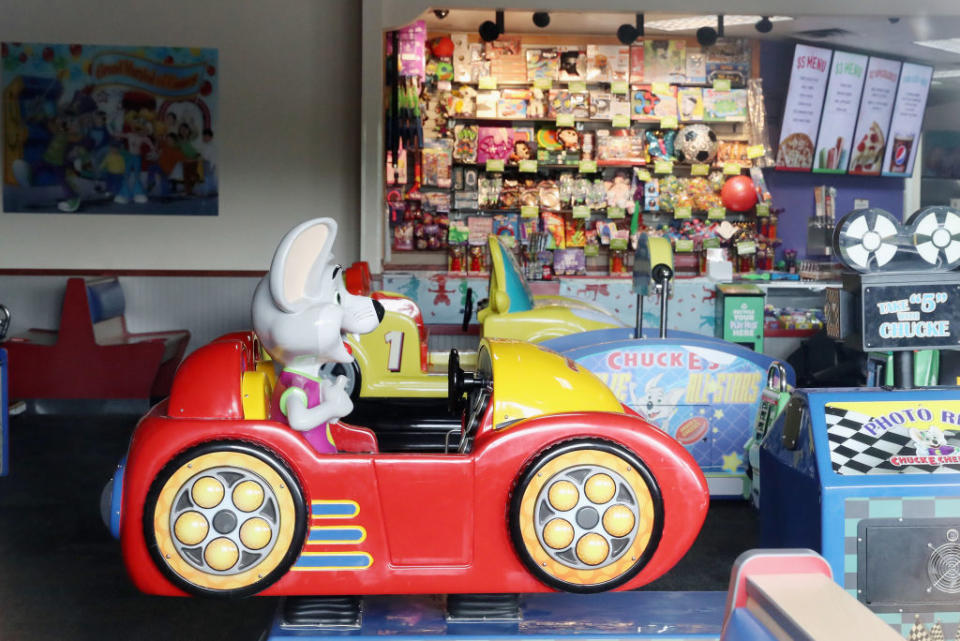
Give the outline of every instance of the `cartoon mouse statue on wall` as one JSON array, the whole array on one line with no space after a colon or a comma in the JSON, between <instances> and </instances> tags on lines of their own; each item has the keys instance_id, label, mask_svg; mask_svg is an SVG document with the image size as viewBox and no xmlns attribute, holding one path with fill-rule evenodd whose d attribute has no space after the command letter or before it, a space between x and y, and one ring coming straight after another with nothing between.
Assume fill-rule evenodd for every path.
<instances>
[{"instance_id":1,"label":"cartoon mouse statue on wall","mask_svg":"<svg viewBox=\"0 0 960 641\"><path fill-rule=\"evenodd\" d=\"M319 370L326 363L351 363L354 359L342 341L342 333L369 333L378 326L384 315L383 305L367 297L352 295L346 291L340 266L333 263L332 247L337 233L337 222L329 218L316 218L298 225L284 236L273 257L269 272L256 287L252 308L253 327L269 355L282 366L273 394L271 415L274 420L286 421L292 428L302 433L319 453L335 453L337 449L327 424L350 414L353 404L345 388L347 378L339 375L335 382L322 377Z\"/></svg>"}]
</instances>

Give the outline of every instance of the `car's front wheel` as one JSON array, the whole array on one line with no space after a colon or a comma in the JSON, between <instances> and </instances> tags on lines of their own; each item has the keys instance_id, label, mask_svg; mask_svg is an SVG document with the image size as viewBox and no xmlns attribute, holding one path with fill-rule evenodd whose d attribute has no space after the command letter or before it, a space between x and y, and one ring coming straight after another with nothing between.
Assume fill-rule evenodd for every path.
<instances>
[{"instance_id":1,"label":"car's front wheel","mask_svg":"<svg viewBox=\"0 0 960 641\"><path fill-rule=\"evenodd\" d=\"M658 545L663 525L663 511L660 490L646 465L632 452L616 444L596 439L582 439L559 444L540 455L522 474L512 495L509 518L512 539L519 556L536 577L553 588L573 592L596 592L613 589L629 581L646 565Z\"/></svg>"},{"instance_id":2,"label":"car's front wheel","mask_svg":"<svg viewBox=\"0 0 960 641\"><path fill-rule=\"evenodd\" d=\"M162 572L177 586L195 595L245 596L261 591L279 579L295 561L302 547L306 529L306 508L302 490L287 466L273 453L252 444L237 442L212 442L189 450L173 459L156 477L146 498L143 522L145 538L153 558Z\"/></svg>"}]
</instances>

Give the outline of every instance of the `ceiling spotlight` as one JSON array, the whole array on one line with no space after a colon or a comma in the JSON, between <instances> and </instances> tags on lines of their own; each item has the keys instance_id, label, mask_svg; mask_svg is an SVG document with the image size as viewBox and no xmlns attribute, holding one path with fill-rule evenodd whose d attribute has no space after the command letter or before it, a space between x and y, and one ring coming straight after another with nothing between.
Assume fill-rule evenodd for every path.
<instances>
[{"instance_id":1,"label":"ceiling spotlight","mask_svg":"<svg viewBox=\"0 0 960 641\"><path fill-rule=\"evenodd\" d=\"M899 22L901 18L897 17L891 17L887 19L891 24L895 24Z\"/></svg>"},{"instance_id":2,"label":"ceiling spotlight","mask_svg":"<svg viewBox=\"0 0 960 641\"><path fill-rule=\"evenodd\" d=\"M755 25L756 30L761 33L768 33L773 29L773 24L769 17L770 16L763 16Z\"/></svg>"},{"instance_id":3,"label":"ceiling spotlight","mask_svg":"<svg viewBox=\"0 0 960 641\"><path fill-rule=\"evenodd\" d=\"M449 9L436 9L432 11L436 17L441 20L447 17L449 13Z\"/></svg>"},{"instance_id":4,"label":"ceiling spotlight","mask_svg":"<svg viewBox=\"0 0 960 641\"><path fill-rule=\"evenodd\" d=\"M635 25L625 24L621 25L617 31L618 40L625 45L630 45L639 37L644 35L644 13L636 13Z\"/></svg>"},{"instance_id":5,"label":"ceiling spotlight","mask_svg":"<svg viewBox=\"0 0 960 641\"><path fill-rule=\"evenodd\" d=\"M533 24L540 28L544 28L548 26L550 22L550 16L548 12L534 12L532 18Z\"/></svg>"},{"instance_id":6,"label":"ceiling spotlight","mask_svg":"<svg viewBox=\"0 0 960 641\"><path fill-rule=\"evenodd\" d=\"M504 14L503 10L496 10L496 22L490 21L486 21L481 24L478 31L481 38L484 42L491 42L496 40L504 31Z\"/></svg>"},{"instance_id":7,"label":"ceiling spotlight","mask_svg":"<svg viewBox=\"0 0 960 641\"><path fill-rule=\"evenodd\" d=\"M702 46L710 46L716 43L718 36L717 30L712 27L707 26L699 28L696 32L696 38L698 43Z\"/></svg>"}]
</instances>

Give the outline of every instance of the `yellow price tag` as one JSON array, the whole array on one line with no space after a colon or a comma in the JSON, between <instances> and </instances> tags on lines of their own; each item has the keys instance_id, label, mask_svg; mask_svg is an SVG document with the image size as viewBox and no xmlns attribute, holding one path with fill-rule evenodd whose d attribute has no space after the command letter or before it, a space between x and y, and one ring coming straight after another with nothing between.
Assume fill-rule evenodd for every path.
<instances>
[{"instance_id":1,"label":"yellow price tag","mask_svg":"<svg viewBox=\"0 0 960 641\"><path fill-rule=\"evenodd\" d=\"M723 207L713 207L708 209L707 216L708 220L716 220L725 218L726 214L726 209Z\"/></svg>"},{"instance_id":2,"label":"yellow price tag","mask_svg":"<svg viewBox=\"0 0 960 641\"><path fill-rule=\"evenodd\" d=\"M578 169L580 173L597 173L597 164L595 160L581 160L579 163Z\"/></svg>"},{"instance_id":3,"label":"yellow price tag","mask_svg":"<svg viewBox=\"0 0 960 641\"><path fill-rule=\"evenodd\" d=\"M739 163L728 162L723 165L723 175L739 175L741 172L741 167Z\"/></svg>"},{"instance_id":4,"label":"yellow price tag","mask_svg":"<svg viewBox=\"0 0 960 641\"><path fill-rule=\"evenodd\" d=\"M585 93L587 90L585 81L570 81L568 84L568 88L569 92L574 93Z\"/></svg>"},{"instance_id":5,"label":"yellow price tag","mask_svg":"<svg viewBox=\"0 0 960 641\"><path fill-rule=\"evenodd\" d=\"M764 156L765 152L765 147L761 143L756 145L752 145L747 148L747 157L750 159L754 159L759 158Z\"/></svg>"},{"instance_id":6,"label":"yellow price tag","mask_svg":"<svg viewBox=\"0 0 960 641\"><path fill-rule=\"evenodd\" d=\"M573 114L561 114L557 116L556 123L556 127L573 127L575 123L575 119Z\"/></svg>"},{"instance_id":7,"label":"yellow price tag","mask_svg":"<svg viewBox=\"0 0 960 641\"><path fill-rule=\"evenodd\" d=\"M611 219L620 219L625 218L625 212L624 208L620 207L607 207L607 217Z\"/></svg>"},{"instance_id":8,"label":"yellow price tag","mask_svg":"<svg viewBox=\"0 0 960 641\"><path fill-rule=\"evenodd\" d=\"M706 176L709 174L710 166L707 164L701 164L700 163L691 165L691 176Z\"/></svg>"},{"instance_id":9,"label":"yellow price tag","mask_svg":"<svg viewBox=\"0 0 960 641\"><path fill-rule=\"evenodd\" d=\"M628 94L628 85L626 81L612 81L610 90L612 94Z\"/></svg>"},{"instance_id":10,"label":"yellow price tag","mask_svg":"<svg viewBox=\"0 0 960 641\"><path fill-rule=\"evenodd\" d=\"M630 115L618 115L613 117L611 123L612 127L619 128L629 128L631 124Z\"/></svg>"},{"instance_id":11,"label":"yellow price tag","mask_svg":"<svg viewBox=\"0 0 960 641\"><path fill-rule=\"evenodd\" d=\"M677 207L674 212L674 217L677 219L688 219L692 217L692 209L689 207Z\"/></svg>"},{"instance_id":12,"label":"yellow price tag","mask_svg":"<svg viewBox=\"0 0 960 641\"><path fill-rule=\"evenodd\" d=\"M485 166L485 170L488 172L504 172L504 159L487 159Z\"/></svg>"},{"instance_id":13,"label":"yellow price tag","mask_svg":"<svg viewBox=\"0 0 960 641\"><path fill-rule=\"evenodd\" d=\"M478 88L482 90L492 90L497 88L497 81L496 77L492 76L484 76L479 78L478 83Z\"/></svg>"},{"instance_id":14,"label":"yellow price tag","mask_svg":"<svg viewBox=\"0 0 960 641\"><path fill-rule=\"evenodd\" d=\"M591 214L591 211L589 207L580 205L582 206L574 206L572 209L572 214L573 218L578 219L582 219L589 218Z\"/></svg>"},{"instance_id":15,"label":"yellow price tag","mask_svg":"<svg viewBox=\"0 0 960 641\"><path fill-rule=\"evenodd\" d=\"M655 94L665 94L670 93L670 87L669 83L663 82L655 82L651 84L651 91Z\"/></svg>"},{"instance_id":16,"label":"yellow price tag","mask_svg":"<svg viewBox=\"0 0 960 641\"><path fill-rule=\"evenodd\" d=\"M760 203L756 205L756 213L758 217L770 217L770 208L769 204L765 203Z\"/></svg>"},{"instance_id":17,"label":"yellow price tag","mask_svg":"<svg viewBox=\"0 0 960 641\"><path fill-rule=\"evenodd\" d=\"M520 160L518 164L520 172L529 173L536 173L538 170L538 164L536 160Z\"/></svg>"},{"instance_id":18,"label":"yellow price tag","mask_svg":"<svg viewBox=\"0 0 960 641\"><path fill-rule=\"evenodd\" d=\"M645 169L636 171L637 179L642 182L646 182L651 181L652 177L649 171Z\"/></svg>"},{"instance_id":19,"label":"yellow price tag","mask_svg":"<svg viewBox=\"0 0 960 641\"><path fill-rule=\"evenodd\" d=\"M522 218L533 218L539 215L539 208L536 206L526 205L528 206L521 206L520 213Z\"/></svg>"},{"instance_id":20,"label":"yellow price tag","mask_svg":"<svg viewBox=\"0 0 960 641\"><path fill-rule=\"evenodd\" d=\"M717 79L713 81L713 89L717 91L731 91L731 83L730 79Z\"/></svg>"},{"instance_id":21,"label":"yellow price tag","mask_svg":"<svg viewBox=\"0 0 960 641\"><path fill-rule=\"evenodd\" d=\"M535 78L533 84L534 88L544 90L548 90L552 88L552 79L548 78Z\"/></svg>"},{"instance_id":22,"label":"yellow price tag","mask_svg":"<svg viewBox=\"0 0 960 641\"><path fill-rule=\"evenodd\" d=\"M669 161L657 160L654 165L654 172L658 174L668 174L672 173L673 169L673 163Z\"/></svg>"},{"instance_id":23,"label":"yellow price tag","mask_svg":"<svg viewBox=\"0 0 960 641\"><path fill-rule=\"evenodd\" d=\"M675 252L692 252L694 249L694 244L693 240L689 239L680 238L675 241Z\"/></svg>"},{"instance_id":24,"label":"yellow price tag","mask_svg":"<svg viewBox=\"0 0 960 641\"><path fill-rule=\"evenodd\" d=\"M678 120L676 116L670 116L662 118L661 117L660 126L663 129L676 129L678 126Z\"/></svg>"}]
</instances>

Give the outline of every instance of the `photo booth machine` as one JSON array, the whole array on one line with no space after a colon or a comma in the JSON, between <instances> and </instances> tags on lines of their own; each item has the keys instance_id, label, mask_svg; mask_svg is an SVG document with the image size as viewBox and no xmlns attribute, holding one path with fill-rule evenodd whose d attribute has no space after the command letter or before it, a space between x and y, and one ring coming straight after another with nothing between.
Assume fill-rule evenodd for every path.
<instances>
[{"instance_id":1,"label":"photo booth machine","mask_svg":"<svg viewBox=\"0 0 960 641\"><path fill-rule=\"evenodd\" d=\"M957 350L960 346L960 273L954 271L960 264L960 212L943 206L918 211L903 224L885 210L854 210L839 221L834 234L835 253L851 272L844 275L841 287L828 289L826 307L827 335L869 353L893 353L895 385L881 387L796 390L761 442L759 461L763 485L759 499L762 547L809 547L822 553L842 587L904 635L917 620L929 625L940 620L949 639L960 624L960 390L955 385L914 388L913 353L917 350Z\"/></svg>"}]
</instances>

